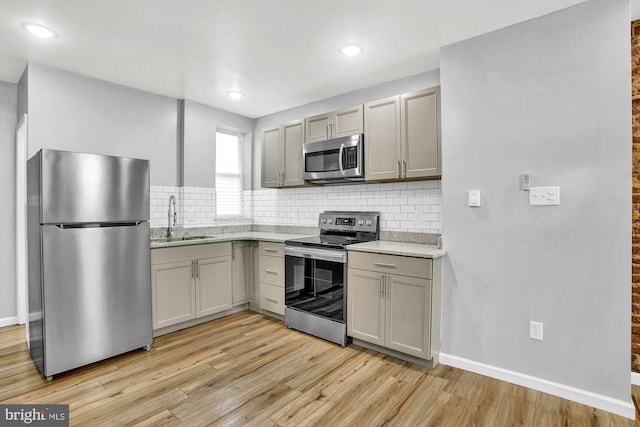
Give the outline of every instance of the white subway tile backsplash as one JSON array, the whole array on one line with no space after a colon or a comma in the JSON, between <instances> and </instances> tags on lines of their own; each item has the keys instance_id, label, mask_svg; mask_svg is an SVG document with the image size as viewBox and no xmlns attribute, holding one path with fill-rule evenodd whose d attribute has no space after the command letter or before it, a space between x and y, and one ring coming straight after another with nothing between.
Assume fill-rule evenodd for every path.
<instances>
[{"instance_id":1,"label":"white subway tile backsplash","mask_svg":"<svg viewBox=\"0 0 640 427\"><path fill-rule=\"evenodd\" d=\"M219 220L215 218L215 188L187 187L151 186L151 227L166 227L169 196L174 193L178 201L178 224L185 227L198 227L220 225L242 225L247 224L317 226L318 215L325 210L372 210L381 212L381 229L387 231L398 231L440 233L442 225L442 200L440 186L440 181L417 181L413 182L314 187L290 189L270 189L244 190L242 196L244 217L236 220Z\"/></svg>"}]
</instances>

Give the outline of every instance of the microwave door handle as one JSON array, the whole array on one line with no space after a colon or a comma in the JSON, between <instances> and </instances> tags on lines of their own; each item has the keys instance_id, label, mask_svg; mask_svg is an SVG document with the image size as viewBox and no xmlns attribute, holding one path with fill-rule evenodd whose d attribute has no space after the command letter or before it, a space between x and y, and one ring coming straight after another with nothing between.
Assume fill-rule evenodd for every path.
<instances>
[{"instance_id":1,"label":"microwave door handle","mask_svg":"<svg viewBox=\"0 0 640 427\"><path fill-rule=\"evenodd\" d=\"M343 176L345 175L345 171L343 165L343 157L345 145L344 144L344 143L340 146L338 158L339 162L339 167L340 171Z\"/></svg>"}]
</instances>

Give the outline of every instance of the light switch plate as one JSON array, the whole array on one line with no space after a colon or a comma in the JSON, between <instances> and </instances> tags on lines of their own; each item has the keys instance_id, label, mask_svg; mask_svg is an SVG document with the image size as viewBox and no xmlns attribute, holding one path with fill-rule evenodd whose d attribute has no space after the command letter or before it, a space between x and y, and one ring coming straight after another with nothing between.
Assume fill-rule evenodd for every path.
<instances>
[{"instance_id":1,"label":"light switch plate","mask_svg":"<svg viewBox=\"0 0 640 427\"><path fill-rule=\"evenodd\" d=\"M478 190L470 190L468 193L468 206L471 207L480 207L481 201L480 191Z\"/></svg>"},{"instance_id":2,"label":"light switch plate","mask_svg":"<svg viewBox=\"0 0 640 427\"><path fill-rule=\"evenodd\" d=\"M530 321L530 338L533 339L539 340L543 340L543 324L542 322Z\"/></svg>"},{"instance_id":3,"label":"light switch plate","mask_svg":"<svg viewBox=\"0 0 640 427\"><path fill-rule=\"evenodd\" d=\"M560 186L551 186L549 187L530 187L529 194L529 205L533 206L538 205L547 206L560 205Z\"/></svg>"}]
</instances>

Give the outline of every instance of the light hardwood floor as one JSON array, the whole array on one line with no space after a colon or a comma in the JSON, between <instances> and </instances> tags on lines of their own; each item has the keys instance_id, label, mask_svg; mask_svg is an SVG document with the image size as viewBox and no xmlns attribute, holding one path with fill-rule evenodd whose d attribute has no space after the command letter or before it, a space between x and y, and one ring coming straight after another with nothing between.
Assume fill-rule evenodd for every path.
<instances>
[{"instance_id":1,"label":"light hardwood floor","mask_svg":"<svg viewBox=\"0 0 640 427\"><path fill-rule=\"evenodd\" d=\"M71 425L88 426L115 425L171 425L338 426L342 425L451 426L634 426L633 421L609 413L535 391L443 365L429 370L352 345L344 348L286 328L282 322L248 311L154 339L151 352L136 351L60 375L49 383L41 378L29 357L24 338L24 326L0 327L0 403L69 403Z\"/></svg>"}]
</instances>

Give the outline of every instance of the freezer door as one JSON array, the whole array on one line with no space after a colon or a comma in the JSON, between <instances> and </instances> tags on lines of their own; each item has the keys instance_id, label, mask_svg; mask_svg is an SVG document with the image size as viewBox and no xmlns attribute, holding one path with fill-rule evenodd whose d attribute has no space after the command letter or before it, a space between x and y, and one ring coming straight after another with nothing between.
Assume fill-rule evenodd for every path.
<instances>
[{"instance_id":1,"label":"freezer door","mask_svg":"<svg viewBox=\"0 0 640 427\"><path fill-rule=\"evenodd\" d=\"M54 224L63 223L119 222L140 220L145 222L150 217L149 200L149 161L145 160L43 149L41 153L42 223Z\"/></svg>"},{"instance_id":2,"label":"freezer door","mask_svg":"<svg viewBox=\"0 0 640 427\"><path fill-rule=\"evenodd\" d=\"M43 226L43 297L44 319L44 375L49 376L151 344L152 340L152 327L150 273L149 225L145 222L135 226L126 226L91 228L61 228L51 225Z\"/></svg>"}]
</instances>

